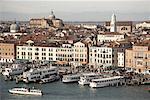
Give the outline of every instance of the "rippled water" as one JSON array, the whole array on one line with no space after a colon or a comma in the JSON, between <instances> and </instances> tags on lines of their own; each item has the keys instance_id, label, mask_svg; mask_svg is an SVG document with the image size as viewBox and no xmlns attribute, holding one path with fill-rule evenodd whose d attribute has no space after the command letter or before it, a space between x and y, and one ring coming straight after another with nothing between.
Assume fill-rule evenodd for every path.
<instances>
[{"instance_id":1,"label":"rippled water","mask_svg":"<svg viewBox=\"0 0 150 100\"><path fill-rule=\"evenodd\" d=\"M111 87L99 88L93 89L88 86L83 86L76 84L78 83L65 84L60 81L46 84L36 84L38 83L25 84L21 82L22 83L17 84L13 81L4 81L3 77L1 75L0 77L0 94L1 100L149 100L150 98L150 93L143 89L150 87L150 86L127 86ZM8 89L15 87L33 87L33 86L40 89L44 92L44 95L42 96L20 95L16 95L8 93Z\"/></svg>"}]
</instances>

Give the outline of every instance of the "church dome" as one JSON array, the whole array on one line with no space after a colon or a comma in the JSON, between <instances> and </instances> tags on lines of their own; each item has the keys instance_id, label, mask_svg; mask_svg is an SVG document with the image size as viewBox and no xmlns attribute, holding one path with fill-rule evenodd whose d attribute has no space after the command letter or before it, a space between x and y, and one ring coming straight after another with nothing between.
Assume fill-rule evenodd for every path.
<instances>
[{"instance_id":1,"label":"church dome","mask_svg":"<svg viewBox=\"0 0 150 100\"><path fill-rule=\"evenodd\" d=\"M51 15L49 15L49 19L55 19L55 15L54 15L53 11L51 11Z\"/></svg>"},{"instance_id":2,"label":"church dome","mask_svg":"<svg viewBox=\"0 0 150 100\"><path fill-rule=\"evenodd\" d=\"M11 24L10 28L10 32L18 32L19 30L19 25L16 23L12 24Z\"/></svg>"}]
</instances>

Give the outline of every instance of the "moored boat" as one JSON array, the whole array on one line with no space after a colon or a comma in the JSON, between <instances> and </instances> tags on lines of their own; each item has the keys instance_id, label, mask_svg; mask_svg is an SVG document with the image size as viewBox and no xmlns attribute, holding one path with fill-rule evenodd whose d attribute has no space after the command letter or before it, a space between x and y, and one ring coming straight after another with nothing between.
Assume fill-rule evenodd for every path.
<instances>
[{"instance_id":1,"label":"moored boat","mask_svg":"<svg viewBox=\"0 0 150 100\"><path fill-rule=\"evenodd\" d=\"M26 88L12 88L14 89L10 89L9 92L9 93L16 94L29 95L43 95L42 91L38 89L34 89Z\"/></svg>"},{"instance_id":2,"label":"moored boat","mask_svg":"<svg viewBox=\"0 0 150 100\"><path fill-rule=\"evenodd\" d=\"M45 67L41 68L37 68L31 69L28 71L23 73L23 81L27 83L30 82L34 82L39 81L44 78L48 77L52 75L57 75L58 70L57 67Z\"/></svg>"},{"instance_id":3,"label":"moored boat","mask_svg":"<svg viewBox=\"0 0 150 100\"><path fill-rule=\"evenodd\" d=\"M41 79L42 80L38 83L43 83L41 84L45 83L48 83L53 82L57 80L59 80L60 76L59 78L59 75L51 75L50 77Z\"/></svg>"},{"instance_id":4,"label":"moored boat","mask_svg":"<svg viewBox=\"0 0 150 100\"><path fill-rule=\"evenodd\" d=\"M123 83L124 81L124 77L122 76L114 76L112 77L106 78L94 79L91 81L89 86L93 88L100 87L113 86L117 85L118 87L118 85Z\"/></svg>"},{"instance_id":5,"label":"moored boat","mask_svg":"<svg viewBox=\"0 0 150 100\"><path fill-rule=\"evenodd\" d=\"M96 79L100 78L100 74L92 73L83 73L81 76L79 81L77 82L82 85L86 85L90 84L90 83L92 79Z\"/></svg>"},{"instance_id":6,"label":"moored boat","mask_svg":"<svg viewBox=\"0 0 150 100\"><path fill-rule=\"evenodd\" d=\"M80 75L78 74L72 74L68 75L64 75L62 79L62 82L67 83L74 82L78 82L80 79Z\"/></svg>"},{"instance_id":7,"label":"moored boat","mask_svg":"<svg viewBox=\"0 0 150 100\"><path fill-rule=\"evenodd\" d=\"M25 69L21 64L11 64L13 65L4 69L4 72L1 73L5 76L10 76L15 75L22 74Z\"/></svg>"}]
</instances>

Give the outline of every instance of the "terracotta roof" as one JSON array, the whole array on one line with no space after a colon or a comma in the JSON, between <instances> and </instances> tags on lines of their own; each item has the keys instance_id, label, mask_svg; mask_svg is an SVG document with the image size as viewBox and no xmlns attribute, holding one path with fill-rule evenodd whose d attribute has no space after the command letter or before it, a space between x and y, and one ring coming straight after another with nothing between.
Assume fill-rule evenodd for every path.
<instances>
[{"instance_id":1,"label":"terracotta roof","mask_svg":"<svg viewBox=\"0 0 150 100\"><path fill-rule=\"evenodd\" d=\"M150 49L150 40L144 40L146 41L139 42L134 45L136 46L148 46Z\"/></svg>"},{"instance_id":2,"label":"terracotta roof","mask_svg":"<svg viewBox=\"0 0 150 100\"><path fill-rule=\"evenodd\" d=\"M116 32L105 32L103 33L98 34L100 35L123 35L123 34Z\"/></svg>"}]
</instances>

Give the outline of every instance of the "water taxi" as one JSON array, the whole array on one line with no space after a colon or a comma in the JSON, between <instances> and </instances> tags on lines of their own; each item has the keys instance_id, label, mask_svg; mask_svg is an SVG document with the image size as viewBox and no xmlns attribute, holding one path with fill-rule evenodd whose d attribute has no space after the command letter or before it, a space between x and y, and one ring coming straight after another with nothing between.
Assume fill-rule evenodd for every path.
<instances>
[{"instance_id":1,"label":"water taxi","mask_svg":"<svg viewBox=\"0 0 150 100\"><path fill-rule=\"evenodd\" d=\"M79 81L77 82L82 85L86 85L90 84L90 83L92 79L96 79L100 78L100 74L92 73L83 73L81 76Z\"/></svg>"},{"instance_id":2,"label":"water taxi","mask_svg":"<svg viewBox=\"0 0 150 100\"><path fill-rule=\"evenodd\" d=\"M112 77L106 78L94 79L91 81L89 86L93 88L100 87L113 86L121 84L125 81L123 79L125 78L122 76L114 76Z\"/></svg>"},{"instance_id":3,"label":"water taxi","mask_svg":"<svg viewBox=\"0 0 150 100\"><path fill-rule=\"evenodd\" d=\"M64 75L62 79L62 82L66 83L73 82L78 82L80 79L80 75L78 74L72 74L68 75Z\"/></svg>"},{"instance_id":4,"label":"water taxi","mask_svg":"<svg viewBox=\"0 0 150 100\"><path fill-rule=\"evenodd\" d=\"M14 89L10 89L9 92L9 93L16 94L29 95L42 95L43 94L41 90L37 89L23 88L12 88Z\"/></svg>"}]
</instances>

